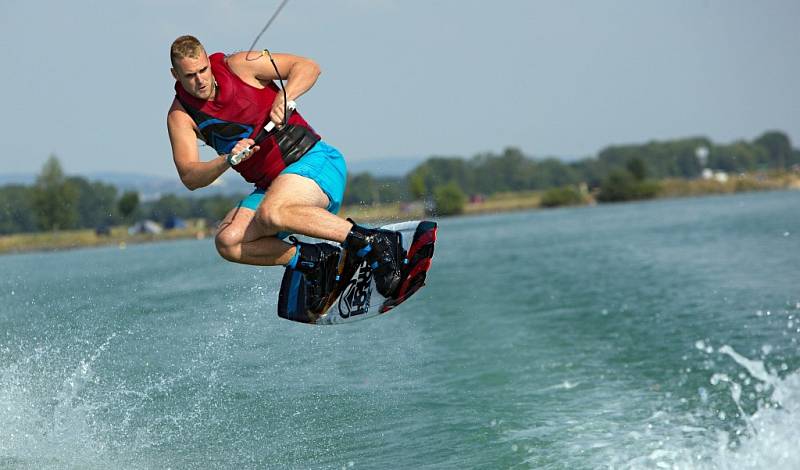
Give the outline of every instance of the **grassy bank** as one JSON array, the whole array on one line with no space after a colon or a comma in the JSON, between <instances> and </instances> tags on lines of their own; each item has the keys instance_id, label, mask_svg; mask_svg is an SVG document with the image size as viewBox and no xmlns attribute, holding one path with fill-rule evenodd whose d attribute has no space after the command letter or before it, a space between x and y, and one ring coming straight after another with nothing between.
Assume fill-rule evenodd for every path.
<instances>
[{"instance_id":1,"label":"grassy bank","mask_svg":"<svg viewBox=\"0 0 800 470\"><path fill-rule=\"evenodd\" d=\"M686 197L716 194L731 194L741 192L786 189L800 189L800 175L793 173L783 173L779 174L766 174L733 176L724 181L720 181L712 179L704 180L692 180L668 179L660 181L660 190L657 197Z\"/></svg>"},{"instance_id":2,"label":"grassy bank","mask_svg":"<svg viewBox=\"0 0 800 470\"><path fill-rule=\"evenodd\" d=\"M90 229L49 232L30 233L0 236L0 253L5 253L69 249L86 247L114 245L124 248L129 244L166 240L197 238L205 238L209 232L201 221L191 223L185 228L166 231L156 234L128 234L128 227L113 227L108 235L98 235L95 231Z\"/></svg>"},{"instance_id":3,"label":"grassy bank","mask_svg":"<svg viewBox=\"0 0 800 470\"><path fill-rule=\"evenodd\" d=\"M129 244L178 239L203 238L213 235L213 228L207 227L203 221L191 221L187 228L167 230L157 234L129 234L126 227L113 227L109 235L99 235L90 229L65 231L31 233L0 236L0 254L7 253L115 245L123 248ZM732 176L727 181L666 179L658 182L659 188L656 198L686 197L717 194L731 194L740 192L785 189L800 189L800 175L792 173ZM357 221L377 224L403 220L419 219L425 216L423 203L392 203L388 204L350 206L342 208L341 216L350 217ZM469 215L536 209L542 207L543 190L494 194L478 202L467 203L462 214ZM595 204L593 195L587 195L584 204Z\"/></svg>"}]
</instances>

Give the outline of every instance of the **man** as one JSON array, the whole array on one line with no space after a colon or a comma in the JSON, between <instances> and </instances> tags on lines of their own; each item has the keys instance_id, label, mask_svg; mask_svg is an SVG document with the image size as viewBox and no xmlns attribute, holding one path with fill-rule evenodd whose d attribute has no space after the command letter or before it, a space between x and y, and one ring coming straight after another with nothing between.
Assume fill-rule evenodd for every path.
<instances>
[{"instance_id":1,"label":"man","mask_svg":"<svg viewBox=\"0 0 800 470\"><path fill-rule=\"evenodd\" d=\"M338 242L356 258L367 259L374 269L376 285L382 295L390 298L398 286L403 255L398 233L362 227L337 216L346 183L346 169L343 157L336 149L324 143L297 111L288 115L287 103L297 99L314 85L320 73L318 65L311 60L293 55L250 51L226 55L219 53L208 56L202 44L193 36L181 36L173 42L170 52L176 95L168 113L167 121L174 162L182 182L191 190L207 186L231 167L256 186L255 190L230 211L221 223L215 240L218 253L228 261L256 265L284 265L304 272L311 287L310 305L321 309L333 288L341 250L328 243L309 244L290 237L292 244L282 241L288 232ZM209 161L200 161L198 138L215 149L219 157ZM268 121L278 124L277 132L260 142L253 140ZM245 158L236 165L231 156L245 151Z\"/></svg>"}]
</instances>

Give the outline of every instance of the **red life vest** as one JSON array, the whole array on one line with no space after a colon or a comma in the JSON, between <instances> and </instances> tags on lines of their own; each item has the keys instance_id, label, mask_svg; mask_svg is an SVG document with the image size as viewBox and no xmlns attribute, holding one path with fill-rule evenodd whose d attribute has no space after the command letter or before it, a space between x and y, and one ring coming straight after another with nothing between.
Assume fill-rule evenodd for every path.
<instances>
[{"instance_id":1,"label":"red life vest","mask_svg":"<svg viewBox=\"0 0 800 470\"><path fill-rule=\"evenodd\" d=\"M215 53L209 56L210 65L217 87L217 94L213 100L201 100L188 93L178 81L175 85L176 97L197 125L203 140L220 154L226 154L243 138L254 138L268 121L273 102L280 90L272 81L262 90L246 83L227 66L224 53ZM244 179L265 190L287 165L284 154L277 143L275 135L271 135L260 143L260 149L246 160L233 167ZM318 139L319 137L302 117L299 112L293 112L289 118L287 124L306 128Z\"/></svg>"}]
</instances>

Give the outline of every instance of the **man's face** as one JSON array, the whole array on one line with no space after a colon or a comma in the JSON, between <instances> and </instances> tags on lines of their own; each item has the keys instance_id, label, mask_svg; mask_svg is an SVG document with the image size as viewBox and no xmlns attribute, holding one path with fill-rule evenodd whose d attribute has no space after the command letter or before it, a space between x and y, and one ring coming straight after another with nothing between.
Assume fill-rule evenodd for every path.
<instances>
[{"instance_id":1,"label":"man's face","mask_svg":"<svg viewBox=\"0 0 800 470\"><path fill-rule=\"evenodd\" d=\"M207 55L204 51L200 51L197 58L188 57L176 60L175 67L171 69L173 75L181 84L188 93L199 99L206 100L212 98L215 91L214 80Z\"/></svg>"}]
</instances>

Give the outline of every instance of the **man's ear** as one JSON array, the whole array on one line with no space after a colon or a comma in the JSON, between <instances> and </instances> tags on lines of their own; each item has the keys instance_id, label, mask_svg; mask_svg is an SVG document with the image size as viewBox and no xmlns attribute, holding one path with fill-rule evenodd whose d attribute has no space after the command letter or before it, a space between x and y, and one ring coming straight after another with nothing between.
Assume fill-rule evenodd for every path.
<instances>
[{"instance_id":1,"label":"man's ear","mask_svg":"<svg viewBox=\"0 0 800 470\"><path fill-rule=\"evenodd\" d=\"M176 70L174 68L170 68L170 70L171 74L176 81L178 80L178 78Z\"/></svg>"}]
</instances>

